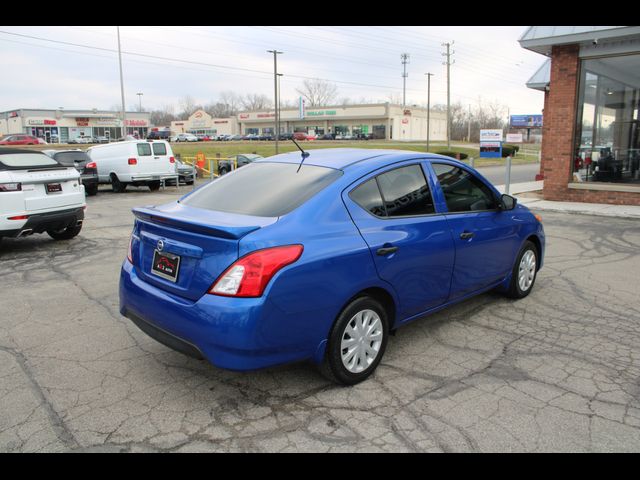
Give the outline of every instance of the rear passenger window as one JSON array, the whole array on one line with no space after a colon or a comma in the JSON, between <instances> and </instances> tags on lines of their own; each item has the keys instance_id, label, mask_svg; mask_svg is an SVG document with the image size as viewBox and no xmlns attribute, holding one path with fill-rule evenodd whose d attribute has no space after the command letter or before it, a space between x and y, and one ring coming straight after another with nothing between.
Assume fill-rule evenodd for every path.
<instances>
[{"instance_id":1,"label":"rear passenger window","mask_svg":"<svg viewBox=\"0 0 640 480\"><path fill-rule=\"evenodd\" d=\"M350 197L363 208L374 215L382 217L393 217L423 215L435 213L432 197L423 172L420 165L413 165L392 170L366 182L355 189L350 193Z\"/></svg>"},{"instance_id":2,"label":"rear passenger window","mask_svg":"<svg viewBox=\"0 0 640 480\"><path fill-rule=\"evenodd\" d=\"M460 212L490 210L497 208L497 202L492 191L484 183L469 172L458 167L444 164L432 163L432 165L444 194L446 202L449 212Z\"/></svg>"},{"instance_id":3,"label":"rear passenger window","mask_svg":"<svg viewBox=\"0 0 640 480\"><path fill-rule=\"evenodd\" d=\"M378 182L386 209L389 217L418 215L431 214L435 213L433 201L424 174L420 165L410 165L410 166L399 168L382 174L377 177Z\"/></svg>"},{"instance_id":4,"label":"rear passenger window","mask_svg":"<svg viewBox=\"0 0 640 480\"><path fill-rule=\"evenodd\" d=\"M141 156L151 156L151 148L150 144L146 143L138 143L137 146L138 155Z\"/></svg>"},{"instance_id":5,"label":"rear passenger window","mask_svg":"<svg viewBox=\"0 0 640 480\"><path fill-rule=\"evenodd\" d=\"M154 155L165 155L167 154L166 145L163 143L153 143L153 151Z\"/></svg>"},{"instance_id":6,"label":"rear passenger window","mask_svg":"<svg viewBox=\"0 0 640 480\"><path fill-rule=\"evenodd\" d=\"M357 187L349 194L353 201L369 212L376 216L382 217L386 217L386 213L378 186L375 178L374 178Z\"/></svg>"}]
</instances>

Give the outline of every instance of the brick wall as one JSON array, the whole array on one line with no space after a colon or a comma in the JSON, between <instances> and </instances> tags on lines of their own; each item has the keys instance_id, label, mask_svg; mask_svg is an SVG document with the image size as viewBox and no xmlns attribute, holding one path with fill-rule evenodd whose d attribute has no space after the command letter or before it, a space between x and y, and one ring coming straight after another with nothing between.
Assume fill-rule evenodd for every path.
<instances>
[{"instance_id":1,"label":"brick wall","mask_svg":"<svg viewBox=\"0 0 640 480\"><path fill-rule=\"evenodd\" d=\"M541 151L541 172L544 176L543 197L548 200L619 204L640 205L640 193L568 189L567 184L571 181L572 169L572 161L574 154L573 135L576 122L579 73L579 45L574 45L552 46L552 54L549 92L545 92L543 135Z\"/></svg>"}]
</instances>

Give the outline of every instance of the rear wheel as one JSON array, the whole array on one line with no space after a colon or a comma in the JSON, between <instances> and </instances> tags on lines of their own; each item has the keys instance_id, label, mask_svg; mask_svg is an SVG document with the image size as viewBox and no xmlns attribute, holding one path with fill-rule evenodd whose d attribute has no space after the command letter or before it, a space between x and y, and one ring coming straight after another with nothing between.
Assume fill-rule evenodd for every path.
<instances>
[{"instance_id":1,"label":"rear wheel","mask_svg":"<svg viewBox=\"0 0 640 480\"><path fill-rule=\"evenodd\" d=\"M538 250L534 243L527 241L522 248L517 257L512 273L510 286L506 293L507 297L518 299L526 297L531 291L535 282L538 264Z\"/></svg>"},{"instance_id":2,"label":"rear wheel","mask_svg":"<svg viewBox=\"0 0 640 480\"><path fill-rule=\"evenodd\" d=\"M339 315L330 333L324 360L320 367L321 373L330 380L345 385L351 385L361 382L371 375L378 365L384 353L387 342L389 329L387 312L379 302L370 297L359 297L350 303Z\"/></svg>"},{"instance_id":3,"label":"rear wheel","mask_svg":"<svg viewBox=\"0 0 640 480\"><path fill-rule=\"evenodd\" d=\"M53 239L58 240L68 240L78 235L82 228L82 222L81 224L67 227L59 230L48 230L47 232Z\"/></svg>"},{"instance_id":4,"label":"rear wheel","mask_svg":"<svg viewBox=\"0 0 640 480\"><path fill-rule=\"evenodd\" d=\"M123 182L121 182L115 174L112 174L111 179L111 183L113 192L118 193L122 193L126 190L127 184Z\"/></svg>"},{"instance_id":5,"label":"rear wheel","mask_svg":"<svg viewBox=\"0 0 640 480\"><path fill-rule=\"evenodd\" d=\"M148 185L151 191L155 191L159 190L160 186L160 181L156 181L152 182L149 182Z\"/></svg>"},{"instance_id":6,"label":"rear wheel","mask_svg":"<svg viewBox=\"0 0 640 480\"><path fill-rule=\"evenodd\" d=\"M86 191L89 196L93 196L97 195L98 191L98 184L96 183L94 184L86 185L85 188Z\"/></svg>"}]
</instances>

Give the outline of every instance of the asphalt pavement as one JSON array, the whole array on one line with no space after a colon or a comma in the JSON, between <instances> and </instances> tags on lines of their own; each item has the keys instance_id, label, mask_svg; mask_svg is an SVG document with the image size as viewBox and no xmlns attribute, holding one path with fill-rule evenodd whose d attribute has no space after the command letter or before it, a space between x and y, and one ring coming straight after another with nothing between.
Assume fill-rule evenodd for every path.
<instances>
[{"instance_id":1,"label":"asphalt pavement","mask_svg":"<svg viewBox=\"0 0 640 480\"><path fill-rule=\"evenodd\" d=\"M337 386L322 378L310 364L302 363L246 373L225 371L175 352L146 336L118 312L118 279L121 262L125 257L133 220L131 207L176 199L174 189L152 193L146 188L133 189L121 195L104 190L89 199L85 225L79 237L59 243L44 235L3 241L0 256L3 274L0 296L0 452L102 451L220 452L437 452L640 451L640 282L640 220L608 218L594 222L591 216L545 212L544 217L548 246L545 262L530 296L517 302L489 292L402 328L391 338L381 365L371 379L352 387Z\"/></svg>"}]
</instances>

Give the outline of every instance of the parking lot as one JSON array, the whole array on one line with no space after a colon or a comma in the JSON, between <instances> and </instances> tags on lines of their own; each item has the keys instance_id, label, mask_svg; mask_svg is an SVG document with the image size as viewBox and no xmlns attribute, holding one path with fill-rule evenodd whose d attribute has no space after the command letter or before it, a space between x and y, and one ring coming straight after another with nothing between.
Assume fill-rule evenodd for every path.
<instances>
[{"instance_id":1,"label":"parking lot","mask_svg":"<svg viewBox=\"0 0 640 480\"><path fill-rule=\"evenodd\" d=\"M309 364L303 363L247 373L224 371L170 350L145 335L118 311L118 279L121 262L125 258L133 219L130 209L134 206L163 203L178 198L174 187L154 193L141 186L118 195L103 187L97 197L88 197L85 224L78 238L58 243L43 235L4 240L0 251L2 278L0 293L0 451L333 451L467 452L476 451L640 451L640 221L543 212L547 241L546 263L530 296L515 302L494 293L485 294L400 329L390 340L384 359L372 378L354 387L341 387L328 382Z\"/></svg>"}]
</instances>

